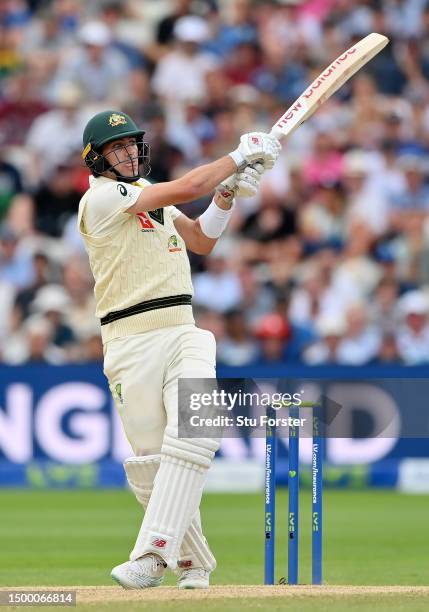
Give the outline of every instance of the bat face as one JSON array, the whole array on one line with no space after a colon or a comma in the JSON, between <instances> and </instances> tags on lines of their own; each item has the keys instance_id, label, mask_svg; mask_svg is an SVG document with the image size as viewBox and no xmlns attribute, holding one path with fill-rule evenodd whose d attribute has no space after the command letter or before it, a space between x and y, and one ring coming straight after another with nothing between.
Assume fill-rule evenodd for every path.
<instances>
[{"instance_id":1,"label":"bat face","mask_svg":"<svg viewBox=\"0 0 429 612\"><path fill-rule=\"evenodd\" d=\"M314 113L316 109L332 95L354 74L380 51L388 42L388 38L376 33L372 33L360 41L336 59L327 67L322 72L291 106L272 128L271 133L279 138L291 135L293 131Z\"/></svg>"}]
</instances>

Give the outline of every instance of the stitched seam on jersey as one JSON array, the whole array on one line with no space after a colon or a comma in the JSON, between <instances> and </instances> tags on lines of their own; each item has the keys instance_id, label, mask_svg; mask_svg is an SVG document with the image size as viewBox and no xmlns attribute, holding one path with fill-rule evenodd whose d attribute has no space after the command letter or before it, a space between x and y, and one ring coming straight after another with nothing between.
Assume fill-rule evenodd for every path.
<instances>
[{"instance_id":1,"label":"stitched seam on jersey","mask_svg":"<svg viewBox=\"0 0 429 612\"><path fill-rule=\"evenodd\" d=\"M144 301L122 310L109 313L100 320L102 326L126 317L153 310L182 305L191 305L192 296L188 294L181 294L183 295L171 296Z\"/></svg>"}]
</instances>

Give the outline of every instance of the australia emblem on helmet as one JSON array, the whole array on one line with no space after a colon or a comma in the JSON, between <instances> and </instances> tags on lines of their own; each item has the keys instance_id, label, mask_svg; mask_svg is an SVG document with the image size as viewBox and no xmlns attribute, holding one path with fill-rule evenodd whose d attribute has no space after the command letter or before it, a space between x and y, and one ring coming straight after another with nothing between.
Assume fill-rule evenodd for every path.
<instances>
[{"instance_id":1,"label":"australia emblem on helmet","mask_svg":"<svg viewBox=\"0 0 429 612\"><path fill-rule=\"evenodd\" d=\"M127 122L126 118L124 116L117 113L112 113L109 118L109 124L113 127L118 126L116 125L126 124Z\"/></svg>"}]
</instances>

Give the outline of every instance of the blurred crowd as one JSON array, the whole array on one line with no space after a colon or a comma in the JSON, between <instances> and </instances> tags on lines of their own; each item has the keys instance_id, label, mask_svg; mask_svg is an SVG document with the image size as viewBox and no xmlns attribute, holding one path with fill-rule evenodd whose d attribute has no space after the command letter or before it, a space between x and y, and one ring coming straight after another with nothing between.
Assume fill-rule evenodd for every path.
<instances>
[{"instance_id":1,"label":"blurred crowd","mask_svg":"<svg viewBox=\"0 0 429 612\"><path fill-rule=\"evenodd\" d=\"M260 192L254 199L237 200L231 225L209 258L190 255L195 289L196 323L217 335L219 363L242 366L257 363L352 364L429 364L429 2L425 0L90 0L0 0L0 361L9 364L40 362L56 364L100 361L103 355L98 322L94 317L93 282L76 224L77 205L88 184L88 174L81 161L81 136L85 123L94 113L109 108L124 110L146 129L151 148L151 181L173 180L198 164L211 161L235 148L242 132L267 130L330 61L372 30L388 35L391 43L289 139L275 168L264 175ZM189 216L197 217L208 204L209 198L182 207Z\"/></svg>"}]
</instances>

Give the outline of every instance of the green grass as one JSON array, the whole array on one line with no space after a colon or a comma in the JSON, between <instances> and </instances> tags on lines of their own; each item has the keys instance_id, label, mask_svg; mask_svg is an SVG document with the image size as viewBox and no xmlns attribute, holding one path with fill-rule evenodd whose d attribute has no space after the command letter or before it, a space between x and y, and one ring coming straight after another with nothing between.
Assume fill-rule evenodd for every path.
<instances>
[{"instance_id":1,"label":"green grass","mask_svg":"<svg viewBox=\"0 0 429 612\"><path fill-rule=\"evenodd\" d=\"M0 586L35 585L111 585L109 574L111 566L126 560L134 542L141 516L140 507L128 491L53 492L49 491L2 491L0 495ZM324 501L324 580L328 584L375 585L428 585L429 531L427 527L429 496L409 496L390 491L368 491L326 490ZM212 584L261 584L263 579L263 495L227 495L213 494L204 496L202 511L206 534L218 561L218 567L212 578ZM309 584L311 573L310 492L301 492L300 552L300 582ZM282 491L278 497L277 512L277 580L286 575L287 494ZM377 610L412 610L429 609L429 602L404 596L394 598L377 596ZM301 597L298 610L336 610L331 597L327 597L321 602ZM285 603L278 600L260 600L246 599L246 608L253 610L284 610ZM237 601L204 601L204 611L237 609ZM191 610L188 603L178 601L149 606L153 610ZM364 610L362 597L350 597L337 609ZM118 603L112 607L97 605L101 609L119 609ZM287 600L287 608L292 611L295 604ZM129 601L125 609L133 610L135 605ZM174 585L174 576L170 576L166 583ZM371 596L366 596L370 610L371 606Z\"/></svg>"},{"instance_id":2,"label":"green grass","mask_svg":"<svg viewBox=\"0 0 429 612\"><path fill-rule=\"evenodd\" d=\"M248 611L269 612L364 612L415 612L428 612L428 600L418 600L411 596L401 596L401 598L388 596L382 598L373 596L363 598L359 596L349 596L346 600L333 597L324 597L323 600L312 597L302 597L295 601L278 599L274 600L249 598L243 599L239 603L235 600L219 600L196 602L195 608L185 601L155 603L142 601L137 603L128 602L122 606L118 603L110 604L101 604L87 605L78 607L79 612L84 608L89 611L116 612L136 612L143 610L154 612L188 612L192 610L208 612L235 612L239 609Z\"/></svg>"}]
</instances>

